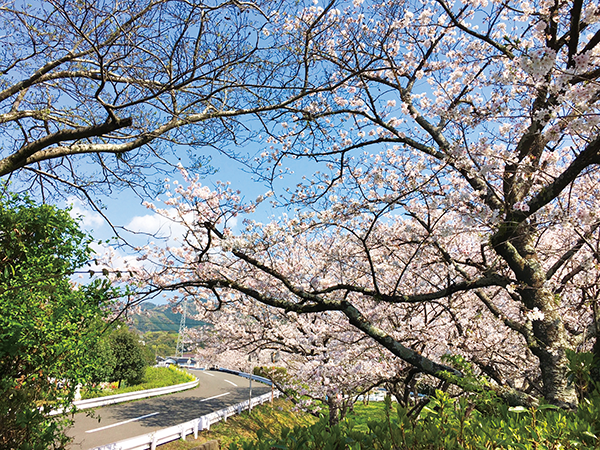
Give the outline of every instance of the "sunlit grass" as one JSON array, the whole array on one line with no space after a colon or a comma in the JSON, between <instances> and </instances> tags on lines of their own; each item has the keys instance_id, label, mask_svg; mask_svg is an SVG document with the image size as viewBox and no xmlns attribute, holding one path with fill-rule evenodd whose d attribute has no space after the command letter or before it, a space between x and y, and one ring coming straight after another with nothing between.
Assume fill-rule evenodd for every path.
<instances>
[{"instance_id":1,"label":"sunlit grass","mask_svg":"<svg viewBox=\"0 0 600 450\"><path fill-rule=\"evenodd\" d=\"M212 426L210 430L199 433L197 441L193 439L193 435L187 437L186 441L179 440L160 446L160 450L182 450L191 449L211 440L219 440L221 449L226 449L232 442L239 445L243 442L257 440L256 432L260 429L265 430L265 438L279 438L282 428L293 428L297 426L307 426L316 422L316 417L294 410L292 403L284 399L276 399L273 404L267 403L253 409L251 415L246 411L239 415L232 416L225 422L220 422Z\"/></svg>"},{"instance_id":2,"label":"sunlit grass","mask_svg":"<svg viewBox=\"0 0 600 450\"><path fill-rule=\"evenodd\" d=\"M194 377L186 372L171 366L172 367L146 367L145 374L142 383L137 385L127 386L123 382L121 388L116 388L117 383L113 383L106 388L94 388L89 390L85 389L82 390L82 399L93 398L126 393L169 386L193 381Z\"/></svg>"}]
</instances>

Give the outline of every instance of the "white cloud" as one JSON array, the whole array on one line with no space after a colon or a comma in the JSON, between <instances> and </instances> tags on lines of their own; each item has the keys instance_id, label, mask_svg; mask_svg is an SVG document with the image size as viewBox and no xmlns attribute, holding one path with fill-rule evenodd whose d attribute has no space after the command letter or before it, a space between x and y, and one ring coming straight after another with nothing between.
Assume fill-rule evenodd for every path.
<instances>
[{"instance_id":1,"label":"white cloud","mask_svg":"<svg viewBox=\"0 0 600 450\"><path fill-rule=\"evenodd\" d=\"M227 220L227 227L235 231L238 224L238 218L236 217L232 217Z\"/></svg>"},{"instance_id":2,"label":"white cloud","mask_svg":"<svg viewBox=\"0 0 600 450\"><path fill-rule=\"evenodd\" d=\"M170 238L181 237L185 232L185 227L182 225L172 220L171 218L156 214L147 214L149 215L138 216L134 217L125 228L135 233L143 233L158 237L159 238ZM175 217L175 210L169 210L168 212L171 217Z\"/></svg>"},{"instance_id":3,"label":"white cloud","mask_svg":"<svg viewBox=\"0 0 600 450\"><path fill-rule=\"evenodd\" d=\"M100 227L105 223L104 218L100 214L96 212L86 208L84 204L78 199L74 197L68 197L67 202L71 207L70 213L71 217L81 220L81 224L86 228L96 227Z\"/></svg>"},{"instance_id":4,"label":"white cloud","mask_svg":"<svg viewBox=\"0 0 600 450\"><path fill-rule=\"evenodd\" d=\"M138 259L136 255L126 255L119 249L109 245L92 242L90 246L94 251L99 265L91 264L89 269L99 272L104 268L112 270L119 270L126 271L130 269L138 268L143 266L143 262Z\"/></svg>"}]
</instances>

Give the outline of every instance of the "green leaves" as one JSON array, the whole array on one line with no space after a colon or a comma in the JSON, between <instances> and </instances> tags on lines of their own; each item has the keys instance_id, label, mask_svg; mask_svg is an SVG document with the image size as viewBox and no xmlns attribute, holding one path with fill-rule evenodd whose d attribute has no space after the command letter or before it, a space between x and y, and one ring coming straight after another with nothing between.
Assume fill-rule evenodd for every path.
<instances>
[{"instance_id":1,"label":"green leaves","mask_svg":"<svg viewBox=\"0 0 600 450\"><path fill-rule=\"evenodd\" d=\"M472 395L455 397L438 389L417 417L409 418L408 409L397 405L393 409L388 399L374 411L374 405L369 405L368 412L351 416L337 426L330 427L324 417L319 423L307 428L297 428L292 431L286 430L278 440L265 440L263 435L257 444L246 443L243 448L249 450L286 449L350 449L373 450L394 449L417 450L455 450L520 449L524 450L545 449L584 449L600 448L595 427L598 422L597 417L588 409L600 410L600 398L590 399L587 403L587 412L581 409L576 413L563 411L553 405L543 404L536 408L510 407L496 400L492 408L476 409L475 405L487 402ZM364 426L364 421L368 417L368 430ZM362 410L358 404L356 410ZM231 449L238 448L232 444Z\"/></svg>"},{"instance_id":2,"label":"green leaves","mask_svg":"<svg viewBox=\"0 0 600 450\"><path fill-rule=\"evenodd\" d=\"M128 385L133 385L141 382L144 375L144 371L147 364L144 355L143 350L136 335L128 331L127 326L122 326L108 337L108 341L115 364L112 372L109 376L109 381L126 381Z\"/></svg>"},{"instance_id":3,"label":"green leaves","mask_svg":"<svg viewBox=\"0 0 600 450\"><path fill-rule=\"evenodd\" d=\"M76 290L69 277L87 261L91 253L89 237L82 233L68 212L48 205L36 205L26 197L0 197L0 448L14 448L43 449L55 444L59 447L69 440L61 431L68 423L64 415L46 416L51 410L62 408L69 411L78 384L85 384L90 381L91 369L96 363L93 347L102 329L103 308L109 304L115 292L107 282L96 280Z\"/></svg>"}]
</instances>

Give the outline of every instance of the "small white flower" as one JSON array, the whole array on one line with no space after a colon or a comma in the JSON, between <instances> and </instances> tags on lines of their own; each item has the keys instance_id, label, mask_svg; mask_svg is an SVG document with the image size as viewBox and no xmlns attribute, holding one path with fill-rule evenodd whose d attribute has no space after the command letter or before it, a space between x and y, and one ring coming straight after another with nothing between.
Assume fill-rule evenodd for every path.
<instances>
[{"instance_id":1,"label":"small white flower","mask_svg":"<svg viewBox=\"0 0 600 450\"><path fill-rule=\"evenodd\" d=\"M543 320L545 316L543 312L541 311L536 307L534 307L534 308L526 313L526 318L532 321L539 321Z\"/></svg>"}]
</instances>

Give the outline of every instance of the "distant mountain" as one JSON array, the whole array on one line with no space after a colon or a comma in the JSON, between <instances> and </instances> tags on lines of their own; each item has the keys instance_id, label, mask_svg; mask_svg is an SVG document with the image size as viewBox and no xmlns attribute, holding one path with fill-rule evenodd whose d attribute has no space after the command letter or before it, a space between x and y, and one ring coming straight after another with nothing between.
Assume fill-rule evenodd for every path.
<instances>
[{"instance_id":1,"label":"distant mountain","mask_svg":"<svg viewBox=\"0 0 600 450\"><path fill-rule=\"evenodd\" d=\"M156 305L152 303L142 303L141 308L141 312L130 316L133 321L133 328L142 334L151 331L167 331L178 332L181 319L181 313L174 313L169 305ZM197 328L208 324L208 323L192 319L190 316L197 313L195 309L188 306L188 315L186 318L186 328Z\"/></svg>"}]
</instances>

